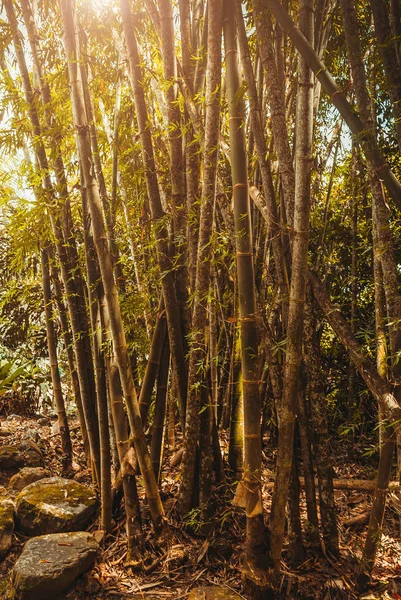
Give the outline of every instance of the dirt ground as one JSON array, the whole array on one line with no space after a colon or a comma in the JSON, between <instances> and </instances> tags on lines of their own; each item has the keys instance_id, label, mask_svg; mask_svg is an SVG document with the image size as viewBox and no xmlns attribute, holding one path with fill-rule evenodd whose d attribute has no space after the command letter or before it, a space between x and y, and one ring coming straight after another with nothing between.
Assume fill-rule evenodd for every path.
<instances>
[{"instance_id":1,"label":"dirt ground","mask_svg":"<svg viewBox=\"0 0 401 600\"><path fill-rule=\"evenodd\" d=\"M175 501L180 467L170 467L170 456L168 451L164 459L161 492L171 530L168 549L156 546L144 507L143 514L145 541L149 557L146 563L146 573L138 573L126 564L126 541L123 512L116 519L113 534L103 541L102 551L93 570L78 579L75 586L63 596L69 600L104 599L188 599L189 592L194 586L217 584L237 593L241 598L248 599L241 591L241 558L245 532L243 511L227 503L217 510L215 525L206 538L196 531L196 513L192 514L184 524L175 516ZM372 497L370 492L335 490L342 559L335 560L306 546L306 559L297 569L283 561L280 592L277 597L284 598L320 600L364 598L370 600L379 598L401 600L401 542L399 517L391 507L387 509L382 540L370 591L361 596L355 593L353 584L366 533L366 518L363 524L346 525L346 521L369 512ZM61 473L61 452L59 436L50 427L56 421L49 419L48 425L39 425L37 418L16 417L8 420L0 418L3 426L9 430L9 436L0 438L0 443L9 445L20 440L28 431L39 436L39 444L44 454L45 465L53 475ZM27 537L15 531L13 546L0 567L0 600L11 599L9 575ZM74 478L90 485L90 473L86 468L77 424L73 421L72 432L74 452ZM345 478L374 479L374 469L355 464L347 456L347 460L339 459L339 465L335 468L337 475ZM264 495L265 508L268 512L271 496L271 461L266 457L269 448L265 446ZM13 473L0 470L0 495L6 494L7 481ZM100 538L99 525L96 521L90 528ZM305 501L302 495L302 518L306 519Z\"/></svg>"}]
</instances>

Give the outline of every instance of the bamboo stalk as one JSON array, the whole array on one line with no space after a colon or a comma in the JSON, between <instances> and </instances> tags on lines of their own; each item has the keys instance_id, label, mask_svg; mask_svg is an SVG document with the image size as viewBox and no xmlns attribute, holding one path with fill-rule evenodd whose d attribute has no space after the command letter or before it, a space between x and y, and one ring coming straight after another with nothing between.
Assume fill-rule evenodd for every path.
<instances>
[{"instance_id":1,"label":"bamboo stalk","mask_svg":"<svg viewBox=\"0 0 401 600\"><path fill-rule=\"evenodd\" d=\"M348 125L356 140L361 146L366 156L373 164L377 174L383 181L395 205L401 210L401 184L395 176L379 149L375 137L368 131L355 110L349 102L323 63L319 58L306 38L295 24L285 9L278 0L264 0L265 6L269 8L293 42L295 46L320 82L323 88Z\"/></svg>"},{"instance_id":2,"label":"bamboo stalk","mask_svg":"<svg viewBox=\"0 0 401 600\"><path fill-rule=\"evenodd\" d=\"M63 470L67 473L72 461L72 447L67 416L66 413L64 399L61 387L61 381L58 363L56 333L54 325L51 292L50 280L49 259L47 250L45 248L41 250L42 283L44 304L46 327L48 350L53 390L57 410L59 430L63 454Z\"/></svg>"},{"instance_id":3,"label":"bamboo stalk","mask_svg":"<svg viewBox=\"0 0 401 600\"><path fill-rule=\"evenodd\" d=\"M244 437L245 441L244 462L244 478L246 511L246 540L244 568L247 578L258 586L265 587L267 582L267 553L260 480L261 474L261 442L260 423L261 409L259 393L258 368L259 342L258 338L252 239L248 190L248 181L245 136L245 113L240 81L236 31L236 15L229 1L225 0L224 7L224 36L226 67L226 80L230 127L231 169L233 190L236 257L236 265L238 281L239 311L241 346L242 380L244 409Z\"/></svg>"},{"instance_id":4,"label":"bamboo stalk","mask_svg":"<svg viewBox=\"0 0 401 600\"><path fill-rule=\"evenodd\" d=\"M114 347L122 385L128 410L135 448L144 482L145 490L154 527L157 533L163 532L165 526L164 512L146 444L128 353L117 290L114 279L112 262L107 242L106 233L102 215L100 195L95 176L92 167L92 156L88 124L85 110L84 91L79 66L79 57L76 52L74 19L71 0L60 0L64 35L64 42L72 93L74 112L74 123L77 131L78 147L87 193L92 222L93 236L99 263L109 317Z\"/></svg>"}]
</instances>

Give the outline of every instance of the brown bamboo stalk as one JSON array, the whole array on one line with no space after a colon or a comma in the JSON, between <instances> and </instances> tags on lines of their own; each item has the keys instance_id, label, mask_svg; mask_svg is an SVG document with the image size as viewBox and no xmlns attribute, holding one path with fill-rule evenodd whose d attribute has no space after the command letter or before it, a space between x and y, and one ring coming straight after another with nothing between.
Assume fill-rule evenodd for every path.
<instances>
[{"instance_id":1,"label":"brown bamboo stalk","mask_svg":"<svg viewBox=\"0 0 401 600\"><path fill-rule=\"evenodd\" d=\"M298 51L303 57L320 82L323 88L348 125L356 140L361 146L365 154L373 164L377 174L383 181L395 205L401 210L401 185L378 148L377 141L366 128L359 116L337 84L306 38L295 24L285 8L281 4L279 0L263 0L265 7L271 11L293 42Z\"/></svg>"},{"instance_id":2,"label":"brown bamboo stalk","mask_svg":"<svg viewBox=\"0 0 401 600\"><path fill-rule=\"evenodd\" d=\"M124 34L128 56L130 80L134 95L138 125L142 148L142 154L150 206L155 232L159 266L169 334L172 365L177 381L179 397L179 405L182 418L185 413L187 386L187 377L180 318L168 245L168 235L166 225L166 216L162 207L154 158L152 141L147 108L142 81L142 73L133 24L129 0L120 0L120 4Z\"/></svg>"},{"instance_id":3,"label":"brown bamboo stalk","mask_svg":"<svg viewBox=\"0 0 401 600\"><path fill-rule=\"evenodd\" d=\"M150 453L152 463L156 479L159 481L161 468L163 443L163 434L165 426L166 402L170 356L168 336L165 329L164 336L164 342L162 348L157 384L157 389L155 403L155 411L152 426L152 433Z\"/></svg>"},{"instance_id":4,"label":"brown bamboo stalk","mask_svg":"<svg viewBox=\"0 0 401 600\"><path fill-rule=\"evenodd\" d=\"M241 338L241 354L244 409L244 437L245 441L244 464L244 473L246 525L246 539L244 569L248 580L259 587L265 587L267 582L267 553L260 480L261 474L261 445L260 422L261 410L259 392L258 370L259 338L258 340L252 237L251 230L246 150L244 126L245 122L244 102L240 92L241 84L240 80L236 32L236 15L229 1L225 0L224 7L224 35L226 66L226 79L228 106L230 121L231 170L233 190L236 255L236 265L238 281L239 311Z\"/></svg>"},{"instance_id":5,"label":"brown bamboo stalk","mask_svg":"<svg viewBox=\"0 0 401 600\"><path fill-rule=\"evenodd\" d=\"M192 333L188 383L188 400L187 404L183 458L181 468L181 480L179 496L179 508L182 515L191 509L196 463L196 453L199 436L201 399L202 391L206 384L206 372L207 348L205 332L208 321L208 306L207 297L209 292L211 267L210 263L212 250L211 242L214 214L220 116L221 41L222 13L222 0L213 0L209 4L208 47L205 137L203 159L203 174L197 266L192 321Z\"/></svg>"},{"instance_id":6,"label":"brown bamboo stalk","mask_svg":"<svg viewBox=\"0 0 401 600\"><path fill-rule=\"evenodd\" d=\"M302 330L308 268L307 264L309 227L311 170L312 166L313 116L313 75L303 58L299 56L298 65L298 84L296 114L295 177L295 195L293 225L291 275L283 388L283 394L279 414L279 435L276 468L276 485L273 496L270 524L271 532L271 553L275 569L279 573L281 566L281 555L285 525L285 509L288 495L293 451L294 428L299 376L302 359ZM313 42L313 0L300 0L300 27L307 38Z\"/></svg>"},{"instance_id":7,"label":"brown bamboo stalk","mask_svg":"<svg viewBox=\"0 0 401 600\"><path fill-rule=\"evenodd\" d=\"M47 340L53 391L57 410L59 430L63 455L62 461L63 465L63 471L67 472L71 465L72 459L72 448L69 427L61 385L60 373L58 364L56 331L54 326L50 278L49 259L47 249L43 248L41 252L42 282Z\"/></svg>"},{"instance_id":8,"label":"brown bamboo stalk","mask_svg":"<svg viewBox=\"0 0 401 600\"><path fill-rule=\"evenodd\" d=\"M72 93L74 112L74 123L77 131L78 147L88 197L88 201L92 222L93 236L99 263L109 317L115 352L128 411L136 453L144 481L145 490L154 527L157 532L161 532L165 526L164 513L145 440L128 353L117 290L114 278L111 258L107 243L105 227L103 221L99 191L92 167L92 156L88 124L85 110L84 91L79 66L79 57L76 52L73 10L71 0L60 0L64 37L64 42Z\"/></svg>"},{"instance_id":9,"label":"brown bamboo stalk","mask_svg":"<svg viewBox=\"0 0 401 600\"><path fill-rule=\"evenodd\" d=\"M176 56L174 42L173 11L171 0L158 0L160 19L161 44L165 85L165 95L167 104L168 136L170 155L171 199L174 227L174 246L176 267L175 272L175 280L177 300L180 312L184 351L187 351L187 337L190 327L190 314L188 300L188 251L186 231L187 227L187 211L185 193L185 180L184 173L185 163L182 149L181 122L181 117L176 88Z\"/></svg>"},{"instance_id":10,"label":"brown bamboo stalk","mask_svg":"<svg viewBox=\"0 0 401 600\"><path fill-rule=\"evenodd\" d=\"M157 318L153 333L149 355L141 387L139 398L139 407L143 424L146 424L147 417L150 405L154 385L160 366L161 357L163 349L163 341L165 337L166 329L166 319L163 298L161 298L158 309Z\"/></svg>"},{"instance_id":11,"label":"brown bamboo stalk","mask_svg":"<svg viewBox=\"0 0 401 600\"><path fill-rule=\"evenodd\" d=\"M386 82L386 90L390 97L398 145L401 152L401 78L400 65L397 59L397 40L391 29L388 4L383 0L370 0L370 4L373 16L375 32L378 44L378 49L383 63Z\"/></svg>"},{"instance_id":12,"label":"brown bamboo stalk","mask_svg":"<svg viewBox=\"0 0 401 600\"><path fill-rule=\"evenodd\" d=\"M278 72L273 45L273 35L271 19L265 8L265 0L253 0L253 11L259 46L260 55L266 74L267 96L271 114L272 129L279 162L279 169L282 185L286 217L286 221L292 228L293 222L295 187L295 179L293 165L293 159L287 129L285 105L285 97L282 92L283 88L282 79L286 75Z\"/></svg>"},{"instance_id":13,"label":"brown bamboo stalk","mask_svg":"<svg viewBox=\"0 0 401 600\"><path fill-rule=\"evenodd\" d=\"M365 355L360 346L351 332L348 324L342 315L339 309L332 304L329 296L320 282L315 275L310 272L309 279L312 285L314 296L328 322L336 334L347 351L351 359L363 378L368 388L377 400L383 412L383 417L387 419L397 427L401 417L401 408L394 395L391 386L381 378L375 367Z\"/></svg>"},{"instance_id":14,"label":"brown bamboo stalk","mask_svg":"<svg viewBox=\"0 0 401 600\"><path fill-rule=\"evenodd\" d=\"M21 75L24 93L28 108L28 112L32 128L33 142L36 159L41 172L42 183L49 209L49 214L60 262L63 281L66 291L71 324L74 337L74 347L77 367L87 431L90 446L94 481L99 481L99 446L97 425L95 419L93 400L93 392L91 385L93 374L93 366L91 360L90 349L88 354L85 346L88 342L88 335L83 335L82 320L85 316L78 313L78 307L74 300L76 296L76 291L73 280L70 275L71 272L63 234L58 213L54 210L54 206L59 207L51 181L48 162L42 136L42 130L24 54L21 35L11 0L7 0L4 4L12 32L15 51L18 65ZM81 297L81 302L85 301Z\"/></svg>"},{"instance_id":15,"label":"brown bamboo stalk","mask_svg":"<svg viewBox=\"0 0 401 600\"><path fill-rule=\"evenodd\" d=\"M67 359L71 378L75 401L77 408L81 434L85 455L89 465L91 460L89 443L82 403L78 376L74 359L73 345L68 318L67 311L63 299L62 289L57 270L53 260L51 266L51 276L54 289L54 295L58 311Z\"/></svg>"},{"instance_id":16,"label":"brown bamboo stalk","mask_svg":"<svg viewBox=\"0 0 401 600\"><path fill-rule=\"evenodd\" d=\"M109 433L107 387L103 346L102 324L100 312L104 294L100 276L97 258L92 236L90 232L90 218L88 209L87 194L82 177L82 166L80 170L81 178L81 193L84 228L84 234L86 269L88 280L88 289L92 334L92 344L95 369L95 374L100 451L100 480L101 502L101 528L110 534L112 527L111 454Z\"/></svg>"}]
</instances>

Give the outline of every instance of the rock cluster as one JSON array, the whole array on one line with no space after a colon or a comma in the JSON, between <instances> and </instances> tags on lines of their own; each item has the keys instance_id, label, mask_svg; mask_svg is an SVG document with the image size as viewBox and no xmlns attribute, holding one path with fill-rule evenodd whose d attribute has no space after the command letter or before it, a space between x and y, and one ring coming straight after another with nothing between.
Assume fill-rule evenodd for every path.
<instances>
[{"instance_id":1,"label":"rock cluster","mask_svg":"<svg viewBox=\"0 0 401 600\"><path fill-rule=\"evenodd\" d=\"M50 472L43 467L43 454L41 448L41 442L35 430L28 429L22 434L20 443L0 446L0 470L11 474L7 489L3 488L0 494L0 561L4 560L12 544L14 528L32 537L26 542L21 555L16 562L12 571L13 599L18 600L38 600L55 599L59 594L72 585L77 577L92 567L99 549L99 544L94 537L84 530L94 518L98 505L96 495L89 487L73 480L50 476ZM1 427L0 439L4 442L6 437L13 432L8 428Z\"/></svg>"}]
</instances>

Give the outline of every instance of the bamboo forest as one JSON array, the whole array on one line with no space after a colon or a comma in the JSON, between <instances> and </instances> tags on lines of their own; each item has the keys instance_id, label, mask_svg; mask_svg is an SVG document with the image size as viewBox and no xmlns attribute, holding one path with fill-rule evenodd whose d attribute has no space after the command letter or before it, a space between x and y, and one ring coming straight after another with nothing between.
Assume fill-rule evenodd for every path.
<instances>
[{"instance_id":1,"label":"bamboo forest","mask_svg":"<svg viewBox=\"0 0 401 600\"><path fill-rule=\"evenodd\" d=\"M0 600L124 600L401 599L401 0L0 0Z\"/></svg>"}]
</instances>

